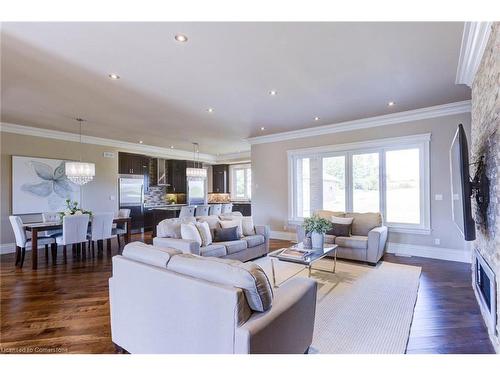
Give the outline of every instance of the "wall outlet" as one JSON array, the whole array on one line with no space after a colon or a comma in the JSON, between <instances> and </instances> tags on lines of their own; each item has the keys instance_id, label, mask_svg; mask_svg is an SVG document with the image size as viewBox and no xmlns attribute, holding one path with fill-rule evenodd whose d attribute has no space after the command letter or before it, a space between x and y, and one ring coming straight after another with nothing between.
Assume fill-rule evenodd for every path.
<instances>
[{"instance_id":1,"label":"wall outlet","mask_svg":"<svg viewBox=\"0 0 500 375\"><path fill-rule=\"evenodd\" d=\"M438 201L442 201L443 199L443 195L441 194L435 194L435 200Z\"/></svg>"},{"instance_id":2,"label":"wall outlet","mask_svg":"<svg viewBox=\"0 0 500 375\"><path fill-rule=\"evenodd\" d=\"M440 245L440 239L439 238L435 238L434 240L434 244L436 245Z\"/></svg>"},{"instance_id":3,"label":"wall outlet","mask_svg":"<svg viewBox=\"0 0 500 375\"><path fill-rule=\"evenodd\" d=\"M283 226L284 231L287 231L288 230L288 226L286 225Z\"/></svg>"},{"instance_id":4,"label":"wall outlet","mask_svg":"<svg viewBox=\"0 0 500 375\"><path fill-rule=\"evenodd\" d=\"M114 201L115 200L115 196L114 195L110 195L109 198L109 200Z\"/></svg>"}]
</instances>

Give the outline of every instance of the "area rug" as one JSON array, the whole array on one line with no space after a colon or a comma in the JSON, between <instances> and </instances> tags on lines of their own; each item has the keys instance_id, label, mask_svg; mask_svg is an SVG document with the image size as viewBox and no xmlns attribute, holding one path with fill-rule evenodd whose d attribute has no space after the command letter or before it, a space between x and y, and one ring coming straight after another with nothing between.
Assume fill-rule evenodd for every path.
<instances>
[{"instance_id":1,"label":"area rug","mask_svg":"<svg viewBox=\"0 0 500 375\"><path fill-rule=\"evenodd\" d=\"M336 274L314 270L311 276L318 281L318 295L313 342L309 353L342 354L365 354L369 353L386 354L405 354L418 291L421 268L385 262L381 262L375 267L352 262L338 261ZM298 271L302 266L291 263L274 260L277 282L285 280ZM267 256L256 261L270 277L271 273L270 260ZM315 263L314 268L332 269L333 260L325 259ZM293 277L307 277L307 271L305 270Z\"/></svg>"}]
</instances>

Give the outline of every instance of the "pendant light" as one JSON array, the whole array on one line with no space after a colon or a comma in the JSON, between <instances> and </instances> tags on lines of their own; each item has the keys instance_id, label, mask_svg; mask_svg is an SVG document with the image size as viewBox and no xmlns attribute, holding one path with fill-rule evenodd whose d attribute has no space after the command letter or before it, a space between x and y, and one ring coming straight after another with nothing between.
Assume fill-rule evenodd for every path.
<instances>
[{"instance_id":1,"label":"pendant light","mask_svg":"<svg viewBox=\"0 0 500 375\"><path fill-rule=\"evenodd\" d=\"M201 163L199 160L199 144L197 143L193 143L193 155L194 167L192 168L186 168L186 176L188 177L201 178L203 179L207 177L207 171L204 167L203 169Z\"/></svg>"},{"instance_id":2,"label":"pendant light","mask_svg":"<svg viewBox=\"0 0 500 375\"><path fill-rule=\"evenodd\" d=\"M82 162L82 124L85 120L81 118L74 119L79 123L80 139L80 162L65 162L65 173L68 179L74 183L78 185L83 185L93 180L95 173L95 164L93 163Z\"/></svg>"}]
</instances>

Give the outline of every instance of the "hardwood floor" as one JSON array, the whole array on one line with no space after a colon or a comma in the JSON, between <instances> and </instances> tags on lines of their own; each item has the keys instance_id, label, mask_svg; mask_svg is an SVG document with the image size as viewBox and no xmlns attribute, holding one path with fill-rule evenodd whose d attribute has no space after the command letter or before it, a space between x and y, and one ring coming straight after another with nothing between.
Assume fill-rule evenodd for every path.
<instances>
[{"instance_id":1,"label":"hardwood floor","mask_svg":"<svg viewBox=\"0 0 500 375\"><path fill-rule=\"evenodd\" d=\"M0 259L0 304L1 308L0 343L0 352L61 353L115 353L110 336L108 290L108 279L111 275L111 254L104 253L102 258L74 260L69 255L67 264L63 264L62 252L58 251L57 266L45 262L44 255L39 256L39 270L33 271L29 266L32 252L27 252L24 269L20 270L14 267L14 254L2 255ZM385 261L422 266L421 282L408 347L408 353L493 353L471 286L470 265L466 264L419 258L408 258L386 255ZM287 241L272 240L271 247L275 249L289 245ZM151 236L133 235L133 240L151 241ZM117 245L114 239L112 250L113 255L117 253Z\"/></svg>"}]
</instances>

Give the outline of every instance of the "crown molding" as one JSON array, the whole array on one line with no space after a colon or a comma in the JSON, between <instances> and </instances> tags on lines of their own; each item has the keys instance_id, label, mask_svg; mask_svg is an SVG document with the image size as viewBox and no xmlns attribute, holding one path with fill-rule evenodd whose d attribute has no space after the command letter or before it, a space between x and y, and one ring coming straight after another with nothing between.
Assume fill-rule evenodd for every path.
<instances>
[{"instance_id":1,"label":"crown molding","mask_svg":"<svg viewBox=\"0 0 500 375\"><path fill-rule=\"evenodd\" d=\"M488 41L493 22L465 22L457 71L455 84L464 84L471 87Z\"/></svg>"},{"instance_id":2,"label":"crown molding","mask_svg":"<svg viewBox=\"0 0 500 375\"><path fill-rule=\"evenodd\" d=\"M409 122L433 118L471 112L471 100L464 101L429 107L379 116L315 127L249 138L247 140L251 145L282 141L323 135L356 130L382 126Z\"/></svg>"},{"instance_id":3,"label":"crown molding","mask_svg":"<svg viewBox=\"0 0 500 375\"><path fill-rule=\"evenodd\" d=\"M248 162L251 160L251 152L249 151L245 151L241 152L224 154L217 156L216 162L222 164L237 164L241 163Z\"/></svg>"},{"instance_id":4,"label":"crown molding","mask_svg":"<svg viewBox=\"0 0 500 375\"><path fill-rule=\"evenodd\" d=\"M154 156L176 159L189 160L193 158L193 153L189 151L166 148L116 140L82 135L82 143L111 147L128 151L133 151ZM59 140L75 142L80 142L80 134L52 130L2 122L0 125L0 132L4 132ZM215 155L200 153L199 155L200 161L211 164L216 163L217 159Z\"/></svg>"}]
</instances>

